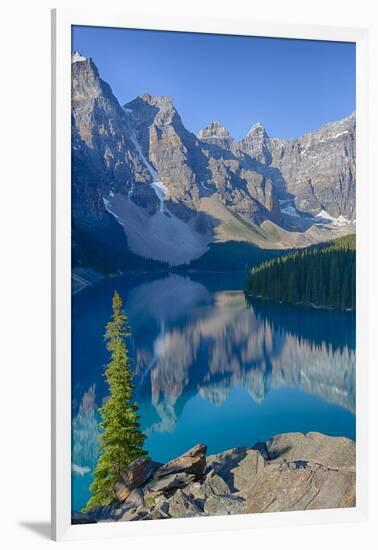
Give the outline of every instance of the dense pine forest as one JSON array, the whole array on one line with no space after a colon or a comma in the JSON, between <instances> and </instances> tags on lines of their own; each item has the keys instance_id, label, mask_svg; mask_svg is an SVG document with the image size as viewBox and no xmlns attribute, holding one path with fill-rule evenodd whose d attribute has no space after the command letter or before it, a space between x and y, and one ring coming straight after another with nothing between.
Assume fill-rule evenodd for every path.
<instances>
[{"instance_id":1,"label":"dense pine forest","mask_svg":"<svg viewBox=\"0 0 378 550\"><path fill-rule=\"evenodd\" d=\"M246 292L249 295L270 300L291 304L345 310L355 310L356 254L355 235L339 238L328 245L321 245L304 250L290 253L284 256L267 261L252 269L247 283Z\"/></svg>"}]
</instances>

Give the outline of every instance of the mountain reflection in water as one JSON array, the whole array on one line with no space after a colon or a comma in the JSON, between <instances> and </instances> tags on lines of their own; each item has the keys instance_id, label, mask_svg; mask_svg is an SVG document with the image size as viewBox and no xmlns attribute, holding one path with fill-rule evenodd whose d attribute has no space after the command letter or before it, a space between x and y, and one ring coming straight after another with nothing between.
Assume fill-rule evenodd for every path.
<instances>
[{"instance_id":1,"label":"mountain reflection in water","mask_svg":"<svg viewBox=\"0 0 378 550\"><path fill-rule=\"evenodd\" d=\"M147 436L146 447L155 460L167 461L201 440L208 445L210 453L241 445L252 445L257 441L285 431L319 431L335 435L355 436L355 320L352 314L328 311L311 310L259 302L248 303L241 291L243 276L216 274L190 276L170 275L144 281L130 276L113 279L84 291L74 298L73 333L73 500L77 507L85 504L92 470L96 460L97 408L106 394L102 372L107 357L103 339L104 326L111 314L111 298L115 288L125 297L132 335L129 345L135 372L135 398L140 407L142 426Z\"/></svg>"}]
</instances>

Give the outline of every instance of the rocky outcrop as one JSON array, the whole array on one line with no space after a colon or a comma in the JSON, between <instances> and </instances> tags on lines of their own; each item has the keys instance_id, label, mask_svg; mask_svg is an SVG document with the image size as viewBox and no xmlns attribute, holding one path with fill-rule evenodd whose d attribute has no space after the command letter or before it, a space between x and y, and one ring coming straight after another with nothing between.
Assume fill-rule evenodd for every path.
<instances>
[{"instance_id":1,"label":"rocky outcrop","mask_svg":"<svg viewBox=\"0 0 378 550\"><path fill-rule=\"evenodd\" d=\"M296 511L302 510L336 508L346 508L355 506L355 473L353 469L342 469L334 470L319 464L302 461L285 462L281 461L267 465L264 472L255 477L243 493L245 500L245 513Z\"/></svg>"},{"instance_id":2,"label":"rocky outcrop","mask_svg":"<svg viewBox=\"0 0 378 550\"><path fill-rule=\"evenodd\" d=\"M352 467L355 463L355 443L350 439L343 437L336 438L315 432L311 432L307 434L295 433L277 435L266 443L266 449L268 457L272 460L276 460L282 458L289 462L302 460L309 462L316 462L331 468L339 469Z\"/></svg>"},{"instance_id":3,"label":"rocky outcrop","mask_svg":"<svg viewBox=\"0 0 378 550\"><path fill-rule=\"evenodd\" d=\"M343 437L332 437L317 433L287 433L275 436L266 442L259 443L252 448L236 448L205 458L206 447L200 443L176 459L156 469L155 464L147 459L135 461L124 471L120 483L132 488L124 499L125 493L115 490L118 500L113 506L92 510L87 514L73 513L72 522L109 521L129 521L217 515L221 515L355 507L355 442Z\"/></svg>"},{"instance_id":4,"label":"rocky outcrop","mask_svg":"<svg viewBox=\"0 0 378 550\"><path fill-rule=\"evenodd\" d=\"M224 149L230 149L234 142L234 141L229 131L218 121L214 121L205 128L200 131L197 135L198 139L202 141L210 144L215 145Z\"/></svg>"},{"instance_id":5,"label":"rocky outcrop","mask_svg":"<svg viewBox=\"0 0 378 550\"><path fill-rule=\"evenodd\" d=\"M124 469L121 474L120 479L116 484L114 488L114 492L117 499L121 502L126 500L134 489L143 485L150 480L162 464L153 461L147 458L142 458L134 461Z\"/></svg>"},{"instance_id":6,"label":"rocky outcrop","mask_svg":"<svg viewBox=\"0 0 378 550\"><path fill-rule=\"evenodd\" d=\"M205 458L207 447L202 444L198 444L179 457L163 466L156 471L154 477L156 480L167 476L184 473L193 475L195 480L201 479L206 465L206 458Z\"/></svg>"},{"instance_id":7,"label":"rocky outcrop","mask_svg":"<svg viewBox=\"0 0 378 550\"><path fill-rule=\"evenodd\" d=\"M339 121L330 123L297 139L288 141L274 139L270 140L271 165L279 170L285 182L287 191L294 199L295 207L301 212L318 215L326 212L335 218L342 216L350 220L355 220L356 193L355 150L356 120L354 112L351 115Z\"/></svg>"}]
</instances>

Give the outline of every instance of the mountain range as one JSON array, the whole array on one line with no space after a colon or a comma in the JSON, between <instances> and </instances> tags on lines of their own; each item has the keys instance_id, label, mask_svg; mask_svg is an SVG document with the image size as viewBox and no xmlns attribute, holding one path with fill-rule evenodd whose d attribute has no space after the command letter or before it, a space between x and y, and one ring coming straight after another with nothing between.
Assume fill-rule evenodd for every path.
<instances>
[{"instance_id":1,"label":"mountain range","mask_svg":"<svg viewBox=\"0 0 378 550\"><path fill-rule=\"evenodd\" d=\"M72 56L72 185L73 265L110 273L148 267L152 269L163 266L189 266L223 243L246 244L253 250L278 250L301 247L329 240L355 231L355 198L356 176L355 153L355 113L339 121L329 123L296 139L288 140L270 137L261 122L254 124L244 138L237 142L219 121L212 122L196 135L185 128L171 98L143 94L122 106L114 95L109 85L101 79L97 67L91 59L74 52Z\"/></svg>"}]
</instances>

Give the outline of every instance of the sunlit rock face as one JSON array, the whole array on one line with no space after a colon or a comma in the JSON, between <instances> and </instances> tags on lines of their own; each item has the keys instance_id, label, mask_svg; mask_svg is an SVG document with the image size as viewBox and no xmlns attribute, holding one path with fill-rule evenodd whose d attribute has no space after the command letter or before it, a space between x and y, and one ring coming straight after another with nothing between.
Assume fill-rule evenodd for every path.
<instances>
[{"instance_id":1,"label":"sunlit rock face","mask_svg":"<svg viewBox=\"0 0 378 550\"><path fill-rule=\"evenodd\" d=\"M270 147L272 158L272 165L279 169L287 185L287 191L295 197L295 203L299 211L307 212L317 215L323 211L327 212L336 219L342 216L352 222L355 218L356 196L356 172L355 168L356 156L355 144L356 126L355 112L344 119L326 125L293 141L271 140Z\"/></svg>"}]
</instances>

